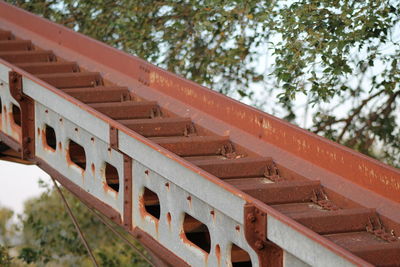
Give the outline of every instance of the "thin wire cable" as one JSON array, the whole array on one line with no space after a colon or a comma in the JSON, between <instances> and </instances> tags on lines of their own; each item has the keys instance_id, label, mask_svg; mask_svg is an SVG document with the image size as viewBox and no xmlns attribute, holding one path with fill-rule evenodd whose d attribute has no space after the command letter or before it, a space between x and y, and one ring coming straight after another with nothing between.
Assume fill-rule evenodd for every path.
<instances>
[{"instance_id":1,"label":"thin wire cable","mask_svg":"<svg viewBox=\"0 0 400 267\"><path fill-rule=\"evenodd\" d=\"M88 209L92 211L101 222L109 228L112 232L118 236L124 241L137 253L149 264L154 267L156 267L147 256L142 253L138 248L123 235L118 231L114 229L112 225L107 221L99 214L93 209L86 204L87 203L82 202Z\"/></svg>"},{"instance_id":2,"label":"thin wire cable","mask_svg":"<svg viewBox=\"0 0 400 267\"><path fill-rule=\"evenodd\" d=\"M62 192L58 186L54 178L52 176L51 178L55 186L63 201L68 213L71 218L78 233L91 258L94 266L98 267L99 266L86 239L85 238L78 223L69 206Z\"/></svg>"}]
</instances>

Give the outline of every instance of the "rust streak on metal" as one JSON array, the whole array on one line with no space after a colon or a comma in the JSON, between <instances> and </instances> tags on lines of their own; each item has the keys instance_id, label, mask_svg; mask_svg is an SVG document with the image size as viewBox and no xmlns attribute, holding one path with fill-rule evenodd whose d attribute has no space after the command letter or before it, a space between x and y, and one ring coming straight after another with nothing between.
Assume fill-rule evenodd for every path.
<instances>
[{"instance_id":1,"label":"rust streak on metal","mask_svg":"<svg viewBox=\"0 0 400 267\"><path fill-rule=\"evenodd\" d=\"M82 201L93 207L98 210L102 213L107 217L116 223L122 224L122 220L120 214L110 206L100 201L84 190L72 182L66 177L62 175L56 170L54 169L41 159L36 157L34 160L41 169L42 169L53 177L72 193L76 196Z\"/></svg>"},{"instance_id":2,"label":"rust streak on metal","mask_svg":"<svg viewBox=\"0 0 400 267\"><path fill-rule=\"evenodd\" d=\"M132 169L132 158L126 155L124 155L124 162L123 166L124 170L124 178L123 176L124 182L124 207L123 211L124 215L124 226L129 230L133 229L132 228L132 193L133 189L132 188L133 184Z\"/></svg>"},{"instance_id":3,"label":"rust streak on metal","mask_svg":"<svg viewBox=\"0 0 400 267\"><path fill-rule=\"evenodd\" d=\"M262 211L258 209L254 205L248 204L245 207L244 219L245 223L244 226L244 230L245 236L250 246L257 252L260 264L260 266L283 266L283 250L271 242L267 238L267 214Z\"/></svg>"},{"instance_id":4,"label":"rust streak on metal","mask_svg":"<svg viewBox=\"0 0 400 267\"><path fill-rule=\"evenodd\" d=\"M16 72L12 71L9 74L9 83L10 93L19 104L20 108L20 118L18 118L20 121L21 127L18 127L20 132L20 141L22 144L22 159L26 160L34 158L35 152L35 142L34 144L35 136L35 124L34 101L30 97L26 96L23 92L22 76ZM14 122L16 119L14 117Z\"/></svg>"},{"instance_id":5,"label":"rust streak on metal","mask_svg":"<svg viewBox=\"0 0 400 267\"><path fill-rule=\"evenodd\" d=\"M112 126L110 126L110 134L109 132L110 138L110 147L116 150L118 150L118 129Z\"/></svg>"}]
</instances>

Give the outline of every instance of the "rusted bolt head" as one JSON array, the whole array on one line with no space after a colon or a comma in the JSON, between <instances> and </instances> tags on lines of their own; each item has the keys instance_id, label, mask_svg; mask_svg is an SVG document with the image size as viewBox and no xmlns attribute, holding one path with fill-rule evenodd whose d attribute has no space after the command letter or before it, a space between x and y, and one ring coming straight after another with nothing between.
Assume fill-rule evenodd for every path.
<instances>
[{"instance_id":1,"label":"rusted bolt head","mask_svg":"<svg viewBox=\"0 0 400 267\"><path fill-rule=\"evenodd\" d=\"M382 229L378 229L374 231L375 235L380 236L381 236L385 233L384 232Z\"/></svg>"},{"instance_id":2,"label":"rusted bolt head","mask_svg":"<svg viewBox=\"0 0 400 267\"><path fill-rule=\"evenodd\" d=\"M264 247L264 245L262 241L261 240L257 240L255 243L255 247L259 250L262 250Z\"/></svg>"},{"instance_id":3,"label":"rusted bolt head","mask_svg":"<svg viewBox=\"0 0 400 267\"><path fill-rule=\"evenodd\" d=\"M24 152L26 155L30 155L31 154L30 150L26 149L25 148Z\"/></svg>"},{"instance_id":4,"label":"rusted bolt head","mask_svg":"<svg viewBox=\"0 0 400 267\"><path fill-rule=\"evenodd\" d=\"M256 221L256 216L255 218L254 214L248 214L247 217L248 221L252 222L252 223Z\"/></svg>"},{"instance_id":5,"label":"rusted bolt head","mask_svg":"<svg viewBox=\"0 0 400 267\"><path fill-rule=\"evenodd\" d=\"M25 137L24 140L24 142L29 143L31 142L31 138L29 137Z\"/></svg>"}]
</instances>

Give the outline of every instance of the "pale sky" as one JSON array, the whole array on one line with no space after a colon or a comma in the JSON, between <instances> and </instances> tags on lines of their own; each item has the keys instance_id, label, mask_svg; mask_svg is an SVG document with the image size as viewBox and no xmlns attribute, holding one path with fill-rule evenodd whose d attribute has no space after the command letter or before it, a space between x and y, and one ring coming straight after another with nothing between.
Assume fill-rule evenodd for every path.
<instances>
[{"instance_id":1,"label":"pale sky","mask_svg":"<svg viewBox=\"0 0 400 267\"><path fill-rule=\"evenodd\" d=\"M12 209L16 213L22 213L23 209L23 203L28 199L38 195L45 190L39 187L38 180L41 179L48 183L52 181L49 176L39 168L33 165L29 166L0 160L0 206L4 206Z\"/></svg>"}]
</instances>

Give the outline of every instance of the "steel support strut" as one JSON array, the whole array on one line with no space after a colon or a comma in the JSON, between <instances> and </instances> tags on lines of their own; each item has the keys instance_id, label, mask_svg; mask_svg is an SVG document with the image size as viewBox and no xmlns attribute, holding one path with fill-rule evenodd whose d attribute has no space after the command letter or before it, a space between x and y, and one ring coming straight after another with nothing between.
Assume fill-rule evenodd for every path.
<instances>
[{"instance_id":1,"label":"steel support strut","mask_svg":"<svg viewBox=\"0 0 400 267\"><path fill-rule=\"evenodd\" d=\"M9 71L9 82L10 92L13 98L19 103L20 107L20 111L19 118L15 118L18 114L13 114L15 120L20 120L22 142L21 153L21 158L24 160L33 160L35 153L35 120L34 101L28 96L23 93L22 76L14 71Z\"/></svg>"},{"instance_id":2,"label":"steel support strut","mask_svg":"<svg viewBox=\"0 0 400 267\"><path fill-rule=\"evenodd\" d=\"M251 204L246 204L244 208L244 227L245 235L246 239L251 247L255 250L258 256L259 260L260 266L264 267L265 266L283 267L283 250L279 247L274 244L267 239L267 213L260 210L255 206Z\"/></svg>"}]
</instances>

